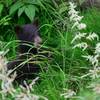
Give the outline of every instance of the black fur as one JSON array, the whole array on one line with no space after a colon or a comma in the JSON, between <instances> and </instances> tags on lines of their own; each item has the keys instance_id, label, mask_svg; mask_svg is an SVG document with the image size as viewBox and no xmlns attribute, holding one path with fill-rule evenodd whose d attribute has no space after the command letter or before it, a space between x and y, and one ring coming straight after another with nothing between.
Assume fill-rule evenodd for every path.
<instances>
[{"instance_id":1,"label":"black fur","mask_svg":"<svg viewBox=\"0 0 100 100\"><path fill-rule=\"evenodd\" d=\"M36 60L36 58L32 57L37 54L38 54L38 52L37 47L35 47L32 45L36 42L37 44L41 41L37 41L40 39L40 35L38 31L38 27L37 23L32 23L34 24L28 24L21 26L16 26L15 29L16 35L18 40L20 40L19 46L18 49L19 54L18 55L16 59L10 62L9 62L7 66L8 70L12 69L14 73L16 70L17 74L17 78L16 76L15 81L16 81L20 84L23 84L24 79L25 80L34 79L40 71L40 69L41 69L39 65L34 63ZM33 46L33 47L28 46L30 45ZM36 40L35 39L38 37L38 39Z\"/></svg>"}]
</instances>

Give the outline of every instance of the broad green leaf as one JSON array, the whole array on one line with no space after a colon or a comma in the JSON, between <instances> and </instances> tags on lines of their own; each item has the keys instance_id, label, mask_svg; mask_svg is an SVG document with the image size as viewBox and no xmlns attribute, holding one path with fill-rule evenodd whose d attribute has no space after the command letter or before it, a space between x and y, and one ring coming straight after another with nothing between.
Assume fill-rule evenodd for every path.
<instances>
[{"instance_id":1,"label":"broad green leaf","mask_svg":"<svg viewBox=\"0 0 100 100\"><path fill-rule=\"evenodd\" d=\"M27 5L25 9L25 13L32 22L34 18L35 17L35 13L36 7L33 5Z\"/></svg>"},{"instance_id":2,"label":"broad green leaf","mask_svg":"<svg viewBox=\"0 0 100 100\"><path fill-rule=\"evenodd\" d=\"M24 11L25 10L25 6L24 6L20 8L19 8L18 12L18 16L19 18Z\"/></svg>"},{"instance_id":3,"label":"broad green leaf","mask_svg":"<svg viewBox=\"0 0 100 100\"><path fill-rule=\"evenodd\" d=\"M10 14L12 14L18 10L18 9L24 5L24 3L20 1L17 2L11 6L10 10Z\"/></svg>"},{"instance_id":4,"label":"broad green leaf","mask_svg":"<svg viewBox=\"0 0 100 100\"><path fill-rule=\"evenodd\" d=\"M0 13L1 15L4 5L3 4L0 4Z\"/></svg>"}]
</instances>

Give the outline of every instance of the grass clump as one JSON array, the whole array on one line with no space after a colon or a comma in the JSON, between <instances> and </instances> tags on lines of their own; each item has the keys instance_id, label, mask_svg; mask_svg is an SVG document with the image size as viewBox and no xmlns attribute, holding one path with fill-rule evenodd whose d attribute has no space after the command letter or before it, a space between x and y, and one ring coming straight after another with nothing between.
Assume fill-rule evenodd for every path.
<instances>
[{"instance_id":1,"label":"grass clump","mask_svg":"<svg viewBox=\"0 0 100 100\"><path fill-rule=\"evenodd\" d=\"M45 10L41 9L42 13L38 16L41 16L39 20L40 22L40 28L41 36L43 39L43 46L52 49L52 57L50 63L49 61L43 62L44 64L40 66L46 65L47 69L47 71L43 71L43 69L40 74L39 72L39 77L41 81L40 83L34 84L35 80L31 81L33 82L28 86L26 81L25 83L27 87L27 88L22 87L17 87L12 89L11 94L9 94L9 91L5 93L8 95L6 96L13 100L20 100L26 100L26 98L28 98L27 100L33 100L33 96L34 96L34 100L68 100L99 100L100 96L99 97L100 91L100 82L99 75L100 77L99 59L100 51L99 34L100 30L99 26L99 13L97 9L91 9L84 12L80 12L76 10L76 5L70 2L70 4L66 3L66 7L64 3L63 1L62 4L57 6L58 7L47 6L46 12ZM6 54L8 54L8 59L12 60L9 58L14 56L16 52L16 46L14 40L15 42L15 37L12 33L12 38L9 34L7 38L8 41L4 40L5 36L2 36L3 40L6 45L7 48L3 49L1 48L4 48L4 46L0 48L1 50L6 50L8 47L10 51ZM64 5L64 9L66 9L62 11L63 3ZM3 81L1 78L1 85ZM30 88L31 84L34 86ZM13 51L13 54L9 53ZM2 92L1 94L1 99L2 97ZM22 95L23 97L25 99L22 99ZM4 33L7 35L7 32ZM60 8L61 6L61 10L59 10ZM81 15L83 16L78 16ZM12 87L12 82L11 85Z\"/></svg>"}]
</instances>

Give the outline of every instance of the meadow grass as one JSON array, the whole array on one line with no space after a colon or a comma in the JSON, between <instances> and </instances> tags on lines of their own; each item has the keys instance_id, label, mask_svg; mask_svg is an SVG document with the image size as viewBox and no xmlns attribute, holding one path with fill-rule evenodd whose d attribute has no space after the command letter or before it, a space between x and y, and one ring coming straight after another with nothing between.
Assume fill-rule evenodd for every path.
<instances>
[{"instance_id":1,"label":"meadow grass","mask_svg":"<svg viewBox=\"0 0 100 100\"><path fill-rule=\"evenodd\" d=\"M40 20L41 23L40 28L41 36L43 39L43 45L51 49L52 49L52 59L50 62L46 62L47 69L46 73L45 71L43 71L39 74L40 80L42 82L35 84L34 89L34 93L38 95L42 95L48 98L48 100L66 100L61 94L66 93L70 90L68 95L72 93L73 90L76 94L77 95L72 98L67 100L100 100L99 99L99 95L97 95L94 93L93 93L91 89L87 88L94 80L91 80L90 77L87 77L81 78L82 75L87 74L90 68L88 62L83 58L81 56L83 52L81 50L77 49L72 50L72 43L71 45L72 37L72 33L69 27L71 26L69 25L66 26L68 27L63 29L62 25L65 23L62 23L61 22L60 26L56 24L56 20L52 18L50 14L48 18L47 17L47 13L46 16L44 11L43 15L44 13L43 17L42 14ZM84 17L83 22L85 22L87 26L86 32L96 32L99 36L100 28L100 14L98 10L94 9L91 9L81 13ZM10 50L8 54L7 53L7 58L10 60L14 57L16 56L16 44L15 37L13 32L9 32L5 30L5 35L3 34L1 38L3 39L0 39L4 42L3 47L0 48L2 50L4 49L2 48L8 49ZM59 15L61 19L58 18L57 20L60 21L64 18L64 15ZM67 22L66 23L68 23L68 19L63 19ZM12 33L13 33L13 34L9 34ZM95 82L97 81L96 79ZM9 99L12 100L14 99Z\"/></svg>"}]
</instances>

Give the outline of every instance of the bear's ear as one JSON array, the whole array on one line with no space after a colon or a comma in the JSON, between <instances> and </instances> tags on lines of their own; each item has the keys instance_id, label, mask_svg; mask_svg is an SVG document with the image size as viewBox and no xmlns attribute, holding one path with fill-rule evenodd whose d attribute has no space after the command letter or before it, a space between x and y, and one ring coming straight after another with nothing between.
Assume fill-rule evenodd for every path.
<instances>
[{"instance_id":1,"label":"bear's ear","mask_svg":"<svg viewBox=\"0 0 100 100\"><path fill-rule=\"evenodd\" d=\"M17 34L21 33L22 29L22 27L18 25L16 25L14 29L15 29L16 34Z\"/></svg>"},{"instance_id":2,"label":"bear's ear","mask_svg":"<svg viewBox=\"0 0 100 100\"><path fill-rule=\"evenodd\" d=\"M35 19L32 24L36 26L40 25L39 24L38 19Z\"/></svg>"}]
</instances>

